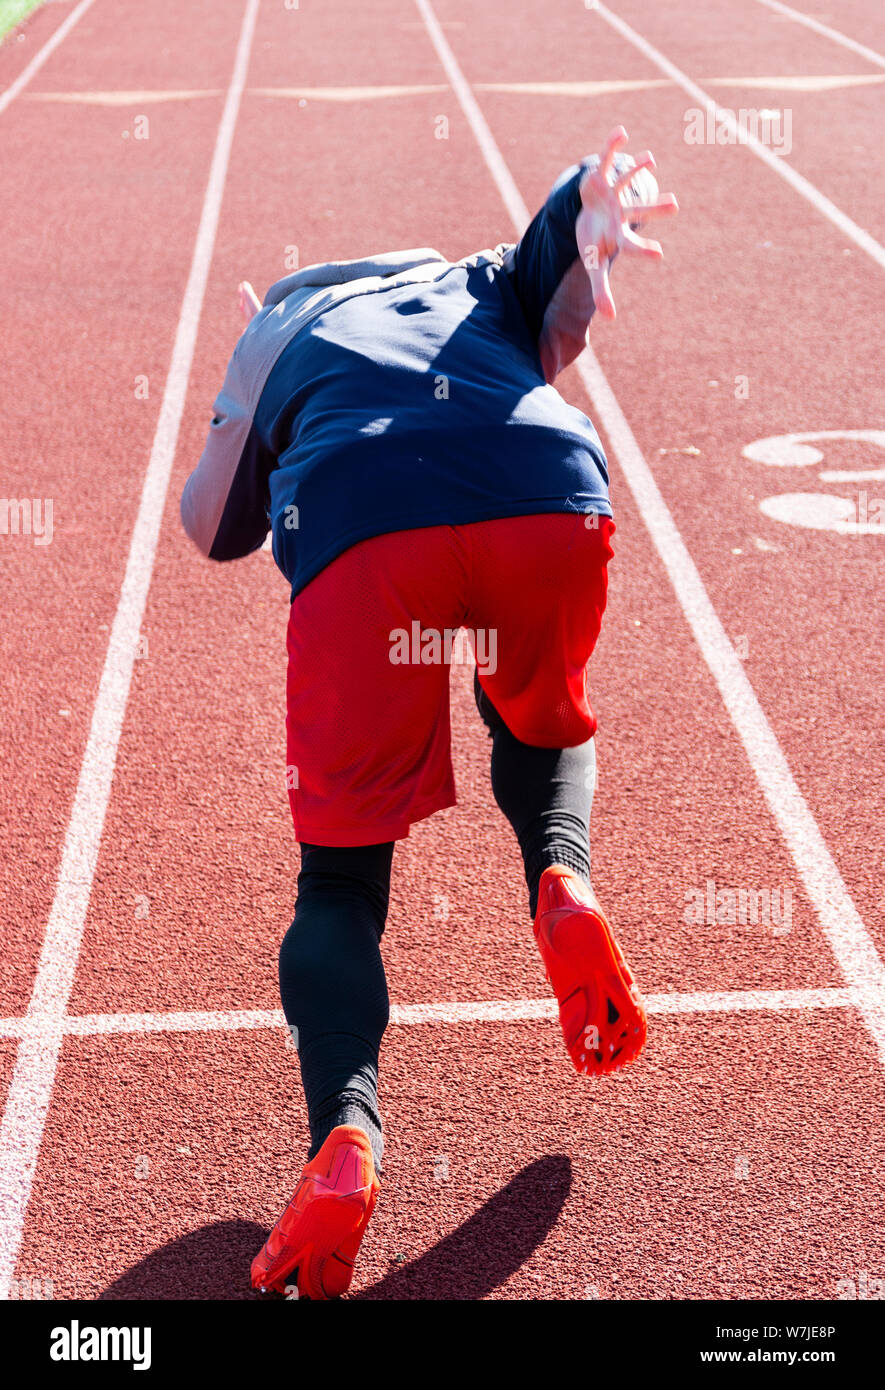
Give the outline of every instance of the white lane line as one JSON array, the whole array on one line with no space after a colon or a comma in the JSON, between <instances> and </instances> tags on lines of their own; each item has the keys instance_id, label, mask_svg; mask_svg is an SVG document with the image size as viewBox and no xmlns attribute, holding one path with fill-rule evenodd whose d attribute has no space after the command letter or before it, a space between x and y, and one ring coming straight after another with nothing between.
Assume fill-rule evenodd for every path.
<instances>
[{"instance_id":1,"label":"white lane line","mask_svg":"<svg viewBox=\"0 0 885 1390\"><path fill-rule=\"evenodd\" d=\"M438 93L447 90L447 84L410 85L319 87L257 87L249 89L249 94L272 97L339 102L354 102Z\"/></svg>"},{"instance_id":2,"label":"white lane line","mask_svg":"<svg viewBox=\"0 0 885 1390\"><path fill-rule=\"evenodd\" d=\"M661 88L672 85L667 79L641 79L631 80L503 82L474 83L474 91L526 95L561 95L571 97L588 97Z\"/></svg>"},{"instance_id":3,"label":"white lane line","mask_svg":"<svg viewBox=\"0 0 885 1390\"><path fill-rule=\"evenodd\" d=\"M748 1011L800 1011L808 1009L838 1009L856 1006L859 1001L856 992L846 988L692 992L668 992L643 996L648 1013L655 1015L689 1015L699 1013L740 1013ZM421 1004L391 1007L391 1021L398 1024L446 1023L556 1019L558 1012L556 1001L551 998L533 999ZM870 1002L882 1007L885 1003L885 987Z\"/></svg>"},{"instance_id":4,"label":"white lane line","mask_svg":"<svg viewBox=\"0 0 885 1390\"><path fill-rule=\"evenodd\" d=\"M89 1036L106 1034L203 1032L252 1030L285 1028L285 1019L282 1010L187 1011L164 1013L130 1014L108 1014L69 1016L66 1021L66 1033L75 1036Z\"/></svg>"},{"instance_id":5,"label":"white lane line","mask_svg":"<svg viewBox=\"0 0 885 1390\"><path fill-rule=\"evenodd\" d=\"M860 55L872 63L885 68L885 56L834 29L791 7L776 0L757 0L771 10L807 27L836 43Z\"/></svg>"},{"instance_id":6,"label":"white lane line","mask_svg":"<svg viewBox=\"0 0 885 1390\"><path fill-rule=\"evenodd\" d=\"M855 994L863 1018L885 1065L885 1012L878 1001L885 984L885 969L813 816L800 791L774 733L708 595L701 578L637 442L592 350L588 345L576 364L591 400L598 424L602 425L706 663L711 672L773 816L794 861L846 984ZM483 153L492 148L495 157L486 162L520 234L529 222L529 214L483 115L471 95L471 104L461 104ZM427 28L458 96L467 83L435 18ZM415 0L421 14L432 19L429 0ZM499 184L498 171L503 166L507 179Z\"/></svg>"},{"instance_id":7,"label":"white lane line","mask_svg":"<svg viewBox=\"0 0 885 1390\"><path fill-rule=\"evenodd\" d=\"M818 93L876 85L885 82L885 75L877 74L858 75L818 75L745 77L716 77L703 79L707 85L773 91L805 93Z\"/></svg>"},{"instance_id":8,"label":"white lane line","mask_svg":"<svg viewBox=\"0 0 885 1390\"><path fill-rule=\"evenodd\" d=\"M221 95L221 89L154 89L150 90L94 90L31 92L26 100L50 103L81 104L109 107L137 106L178 101L188 101ZM439 83L430 85L355 87L252 87L244 89L244 95L293 99L332 101L345 103L417 95L441 93L448 90L448 84Z\"/></svg>"},{"instance_id":9,"label":"white lane line","mask_svg":"<svg viewBox=\"0 0 885 1390\"><path fill-rule=\"evenodd\" d=\"M841 986L797 989L697 992L652 994L645 997L647 1011L652 1015L667 1016L707 1013L781 1012L853 1008L865 1005L885 1009L885 989L864 994ZM277 1010L186 1011L164 1013L72 1015L62 1020L64 1036L87 1036L150 1033L177 1033L285 1029L284 1012ZM477 1022L506 1022L556 1019L558 1006L552 998L395 1005L391 1007L391 1025L404 1026ZM39 1037L46 1024L40 1018L15 1017L0 1019L0 1037Z\"/></svg>"},{"instance_id":10,"label":"white lane line","mask_svg":"<svg viewBox=\"0 0 885 1390\"><path fill-rule=\"evenodd\" d=\"M716 101L630 26L600 1L589 13L597 14L679 86L722 127L728 130L735 143L743 144L849 239L868 254L881 268L885 269L885 248L789 164L784 157L774 153L726 108L720 107Z\"/></svg>"},{"instance_id":11,"label":"white lane line","mask_svg":"<svg viewBox=\"0 0 885 1390\"><path fill-rule=\"evenodd\" d=\"M51 103L84 104L105 107L139 106L174 101L188 101L222 95L222 89L169 89L165 90L131 90L53 91L29 93L26 100Z\"/></svg>"},{"instance_id":12,"label":"white lane line","mask_svg":"<svg viewBox=\"0 0 885 1390\"><path fill-rule=\"evenodd\" d=\"M64 1033L65 1017L79 953L139 637L186 394L237 117L248 64L259 0L247 0L232 75L216 140L191 265L181 307L171 361L129 551L126 570L103 669L62 856L58 880L28 1012L42 1027L37 1035L21 1039L0 1133L0 1298L8 1299Z\"/></svg>"},{"instance_id":13,"label":"white lane line","mask_svg":"<svg viewBox=\"0 0 885 1390\"><path fill-rule=\"evenodd\" d=\"M0 96L0 115L27 85L94 2L94 0L80 0L80 2L6 90Z\"/></svg>"}]
</instances>

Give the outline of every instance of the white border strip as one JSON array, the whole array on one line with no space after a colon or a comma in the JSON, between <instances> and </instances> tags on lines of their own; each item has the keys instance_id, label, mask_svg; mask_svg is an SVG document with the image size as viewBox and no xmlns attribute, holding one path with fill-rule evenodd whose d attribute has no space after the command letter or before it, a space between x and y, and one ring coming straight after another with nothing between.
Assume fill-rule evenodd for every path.
<instances>
[{"instance_id":1,"label":"white border strip","mask_svg":"<svg viewBox=\"0 0 885 1390\"><path fill-rule=\"evenodd\" d=\"M866 1007L885 1008L885 990L862 993L842 986L798 989L696 992L651 994L644 998L649 1015L668 1016L714 1013L779 1012ZM67 1037L152 1033L232 1032L246 1030L285 1030L284 1012L275 1010L185 1011L162 1013L135 1013L72 1015L64 1018L62 1031ZM553 998L392 1005L390 1023L398 1026L550 1020L557 1018L557 1004ZM38 1017L0 1018L0 1038L40 1037L47 1024Z\"/></svg>"},{"instance_id":2,"label":"white border strip","mask_svg":"<svg viewBox=\"0 0 885 1390\"><path fill-rule=\"evenodd\" d=\"M77 963L108 802L142 620L150 583L214 244L235 127L249 59L259 0L247 0L233 70L215 144L193 255L178 322L171 361L129 551L126 570L103 669L62 856L58 880L27 1016L40 1031L22 1038L0 1131L0 1299L8 1298L65 1029L65 1017Z\"/></svg>"},{"instance_id":3,"label":"white border strip","mask_svg":"<svg viewBox=\"0 0 885 1390\"><path fill-rule=\"evenodd\" d=\"M885 986L885 969L791 770L743 667L718 617L701 578L637 442L592 350L587 346L576 364L590 397L597 421L605 432L698 645L717 686L773 816L794 861L847 986L855 993L864 1020L885 1065L885 1014L879 1001ZM414 0L458 96L467 83L427 0ZM502 156L473 96L462 108L483 152L492 147L495 157L487 164L497 185ZM531 219L508 169L505 185L498 185L519 234ZM683 75L661 59L678 81Z\"/></svg>"},{"instance_id":4,"label":"white border strip","mask_svg":"<svg viewBox=\"0 0 885 1390\"><path fill-rule=\"evenodd\" d=\"M771 10L804 26L830 40L858 54L879 67L885 68L885 56L805 14L777 0L757 0Z\"/></svg>"},{"instance_id":5,"label":"white border strip","mask_svg":"<svg viewBox=\"0 0 885 1390\"><path fill-rule=\"evenodd\" d=\"M18 76L0 96L0 115L27 85L94 2L94 0L81 0L76 8L71 12Z\"/></svg>"},{"instance_id":6,"label":"white border strip","mask_svg":"<svg viewBox=\"0 0 885 1390\"><path fill-rule=\"evenodd\" d=\"M881 268L885 269L885 248L789 164L784 157L775 154L734 117L727 108L722 108L701 88L630 26L611 11L600 0L589 13L597 14L668 76L742 143L850 240L869 255Z\"/></svg>"}]
</instances>

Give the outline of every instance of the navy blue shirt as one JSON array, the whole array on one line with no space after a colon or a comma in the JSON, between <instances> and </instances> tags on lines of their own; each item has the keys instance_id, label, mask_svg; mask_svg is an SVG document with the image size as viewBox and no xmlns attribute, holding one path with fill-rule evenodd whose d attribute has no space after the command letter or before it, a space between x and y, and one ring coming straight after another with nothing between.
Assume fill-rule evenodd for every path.
<instances>
[{"instance_id":1,"label":"navy blue shirt","mask_svg":"<svg viewBox=\"0 0 885 1390\"><path fill-rule=\"evenodd\" d=\"M551 377L582 348L593 306L588 277L578 257L575 232L582 164L565 172L519 242L453 264L438 258L418 280L395 274L359 282L319 312L298 308L305 320L293 334L286 324L295 296L272 297L241 339L212 422L222 439L228 430L226 493L191 499L213 515L202 542L212 558L229 559L259 546L271 524L274 554L295 595L335 557L361 539L392 531L539 513L579 511L611 516L606 459L598 436L588 417L562 399ZM288 337L263 377L257 347L274 328ZM259 392L251 408L235 398ZM240 448L231 443L235 424Z\"/></svg>"}]
</instances>

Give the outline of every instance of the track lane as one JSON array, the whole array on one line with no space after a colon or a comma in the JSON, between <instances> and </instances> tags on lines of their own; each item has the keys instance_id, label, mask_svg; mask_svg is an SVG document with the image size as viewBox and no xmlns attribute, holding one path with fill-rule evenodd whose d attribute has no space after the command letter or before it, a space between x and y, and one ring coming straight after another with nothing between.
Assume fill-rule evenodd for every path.
<instances>
[{"instance_id":1,"label":"track lane","mask_svg":"<svg viewBox=\"0 0 885 1390\"><path fill-rule=\"evenodd\" d=\"M221 108L213 99L202 114L179 103L151 116L150 139L122 139L124 129L132 130L132 109L50 106L23 96L3 116L4 159L0 182L5 208L18 210L0 249L6 353L0 366L0 388L7 404L0 493L6 498L38 499L44 522L52 505L51 541L44 545L37 536L0 536L0 575L21 622L5 624L0 635L0 688L8 719L3 740L16 776L3 779L4 854L0 857L0 892L9 944L0 995L3 1012L23 1012L52 899L62 846L125 562L125 556L171 348L174 308L180 297L211 150L211 121ZM173 47L168 16L157 27L153 48L146 39L143 6L93 7L39 74L41 86L56 82L65 90L100 76L92 46L108 51L124 30L140 41L117 66L130 87L157 86ZM228 46L235 40L224 14L202 59L207 77L227 36ZM202 6L192 13L198 25L207 17Z\"/></svg>"},{"instance_id":2,"label":"track lane","mask_svg":"<svg viewBox=\"0 0 885 1390\"><path fill-rule=\"evenodd\" d=\"M5 1298L14 1283L16 1264L63 1041L63 1021L75 973L133 665L139 654L141 620L152 568L163 499L171 467L212 248L231 139L247 64L258 0L247 0L237 39L235 59L215 140L208 181L201 201L199 224L178 318L171 361L127 556L125 574L116 609L65 841L57 883L27 1012L29 1020L40 1019L40 1028L21 1037L0 1132L0 1185L2 1189L2 1223L0 1227L0 1290ZM137 118L134 139L138 139L142 118ZM149 138L144 124L140 138Z\"/></svg>"},{"instance_id":3,"label":"track lane","mask_svg":"<svg viewBox=\"0 0 885 1390\"><path fill-rule=\"evenodd\" d=\"M870 1124L870 1108L882 1104L882 1071L851 1015L807 1014L798 1020L766 1016L741 1020L669 1020L655 1032L644 1064L596 1088L569 1074L558 1039L530 1023L390 1029L384 1102L389 1131L382 1195L359 1263L352 1297L374 1299L576 1299L837 1298L838 1280L881 1270L884 1250L868 1202L885 1177L882 1133ZM99 1039L75 1039L67 1049L58 1084L66 1096L90 1095L89 1107L54 1110L20 1267L22 1277L44 1270L61 1298L249 1299L248 1264L296 1177L307 1132L286 1071L282 1037L269 1032L259 1037L118 1038L109 1052Z\"/></svg>"},{"instance_id":4,"label":"track lane","mask_svg":"<svg viewBox=\"0 0 885 1390\"><path fill-rule=\"evenodd\" d=\"M575 1250L602 1296L668 1296L685 1255L689 1298L735 1288L737 1296L786 1297L792 1290L831 1289L844 1268L879 1269L883 1252L861 1222L869 1192L882 1180L876 1143L853 1156L866 1119L859 1096L876 1106L881 1080L851 1013L840 1034L829 1013L819 1018L702 1021L707 1062L695 1068L698 1020L659 1021L647 1058L658 1085L651 1096L639 1068L595 1095L589 1120L564 1066L554 1024L392 1030L387 1046L385 1106L390 1122L390 1218L380 1207L358 1285L370 1296L463 1295L527 1297L575 1295ZM276 727L264 681L279 679L284 600L278 612L266 555L203 581L187 570L174 512L166 520L149 612L150 657L138 670L75 1002L156 998L155 980L211 998L247 960L256 973L236 976L240 988L272 986L273 918L293 865L267 792ZM244 1264L296 1170L305 1132L289 1054L270 1033L266 1050L254 1038L125 1039L68 1040L21 1265L50 1243L64 1288L118 1296L241 1296ZM627 499L619 498L619 561L613 569L611 609L591 675L603 726L601 788L594 828L598 882L616 899L625 938L648 986L688 988L687 980L831 983L832 968L803 906L798 938L740 942L727 927L689 928L679 920L688 877L722 865L766 883L789 871L724 716ZM455 756L464 806L419 829L403 849L387 946L393 988L403 998L476 987L476 958L484 962L480 993L541 992L522 907L500 883L519 884L517 865L484 785L486 754L463 671L455 671ZM367 151L407 129L423 183L410 215L427 218L429 241L452 255L498 238L487 235L455 248L442 237L469 226L449 181L478 195L466 214L480 229L505 222L466 132L457 131L435 194L415 107L403 106L401 127L359 111ZM467 1247L434 1248L536 1156L554 1201L566 1190L557 1152L571 1154L581 1194L532 1257L530 1209L542 1190L518 1185L506 1218L523 1226L518 1275L495 1252L494 1223L467 1235ZM229 221L226 203L213 277L221 303L255 237L246 194ZM562 164L551 101L534 150L521 142L541 198ZM211 393L227 355L229 319L217 314L204 336ZM821 1160L818 1105L838 1113L838 1189ZM130 918L129 873L163 904L160 921ZM182 1143L158 1146L147 1182L132 1171L133 1144L164 1132ZM68 1174L61 1169L62 1142L70 1143L72 1097L100 1094L94 1117L73 1115L76 1153ZM205 408L192 389L180 456L203 441ZM622 323L653 311L653 295L627 300L627 275L615 278ZM753 1182L732 1220L735 1157L748 1148ZM487 835L487 863L468 864L460 884L450 870L477 833ZM365 160L358 209L388 206ZM302 256L359 254L371 225L361 218L349 245ZM782 1146L787 1136L799 1150L785 1207ZM706 1081L721 1089L699 1134L696 1110ZM834 1035L859 1071L832 1078ZM271 198L283 237L290 225L283 182ZM198 681L218 718L209 731L193 692ZM235 172L254 193L259 168L238 156ZM836 1250L820 1243L837 1193ZM48 1224L62 1211L70 1242L62 1252ZM196 676L172 672L174 651L192 657ZM324 111L315 138L343 135ZM218 1115L231 1115L231 1141L218 1145ZM652 393L638 398L650 430L657 402ZM322 198L311 200L319 247L329 243L318 219ZM516 1125L508 1150L502 1116L532 1117ZM451 1185L437 1181L437 1159L448 1155ZM199 1217L232 1227L201 1236ZM639 434L633 391L624 391L625 406ZM206 765L194 776L193 749L201 741ZM698 753L697 727L710 729L709 748ZM336 188L327 225L346 204ZM194 615L210 613L213 631L200 630ZM762 1260L746 1252L763 1231ZM674 719L691 696L692 721ZM396 1252L407 1253L406 1268L390 1267ZM184 931L203 932L195 952ZM235 739L224 721L239 713ZM514 1104L514 1076L526 1095ZM194 1266L209 1272L195 1288ZM255 1165L270 1155L258 1184Z\"/></svg>"}]
</instances>

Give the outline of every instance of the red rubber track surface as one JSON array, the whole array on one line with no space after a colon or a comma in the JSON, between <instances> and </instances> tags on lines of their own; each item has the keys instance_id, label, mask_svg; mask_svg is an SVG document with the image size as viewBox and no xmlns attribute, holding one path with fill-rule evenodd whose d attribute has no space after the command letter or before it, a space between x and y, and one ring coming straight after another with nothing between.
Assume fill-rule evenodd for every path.
<instances>
[{"instance_id":1,"label":"red rubber track surface","mask_svg":"<svg viewBox=\"0 0 885 1390\"><path fill-rule=\"evenodd\" d=\"M636 151L650 146L683 212L661 228L665 262L615 266L616 324L593 323L592 343L730 637L746 644L745 669L872 939L885 952L881 620L883 539L789 527L761 513L760 499L780 492L828 490L819 469L883 467L873 445L834 441L819 468L777 469L741 458L750 441L791 431L881 428L882 269L746 149L685 144L686 92L577 0L489 7L437 0L434 9L525 201L534 211L559 172L623 121ZM228 567L204 563L179 529L178 494L197 457L238 326L233 287L245 275L262 294L297 244L300 263L426 244L453 258L514 236L501 198L412 0L284 6L261 2L175 462L69 1011L71 1015L277 1008L275 952L290 918L297 865L283 782L286 585L265 552ZM646 1054L623 1075L591 1084L573 1076L553 1019L391 1024L381 1062L387 1142L383 1191L358 1266L353 1296L376 1298L834 1298L839 1278L885 1273L885 1239L875 1213L885 1190L882 1061L856 1010L652 1013ZM243 9L241 0L192 0L162 9L98 0L0 119L4 352L0 388L6 404L1 494L54 499L53 543L0 536L8 621L0 627L0 672L11 773L2 778L3 1017L27 1010L157 417ZM601 769L593 822L594 883L647 994L844 987L844 979L611 450L617 532L608 611L590 673ZM308 1137L295 1060L281 1028L70 1036L64 1042L18 1258L19 1275L52 1277L55 1297L247 1298L249 1261L293 1188ZM398 848L384 954L395 1004L544 999L548 992L532 938L518 855L488 789L488 742L473 705L470 669L452 668L453 736L459 806L418 826ZM870 62L749 0L659 6L616 0L612 9L723 105L792 108L792 166L874 237L885 239L876 83L797 93L776 78L884 74ZM793 891L792 930L684 922L687 891L717 885ZM38 9L19 42L0 46L0 89L10 83L71 7ZM856 1L825 21L882 52L885 33L874 6ZM620 81L644 85L609 94L485 90L486 84ZM283 96L279 88L436 88L372 99ZM567 399L594 414L577 370L558 382ZM119 106L47 97L130 92ZM6 1097L16 1042L2 1040ZM122 135L146 112L150 139Z\"/></svg>"}]
</instances>

